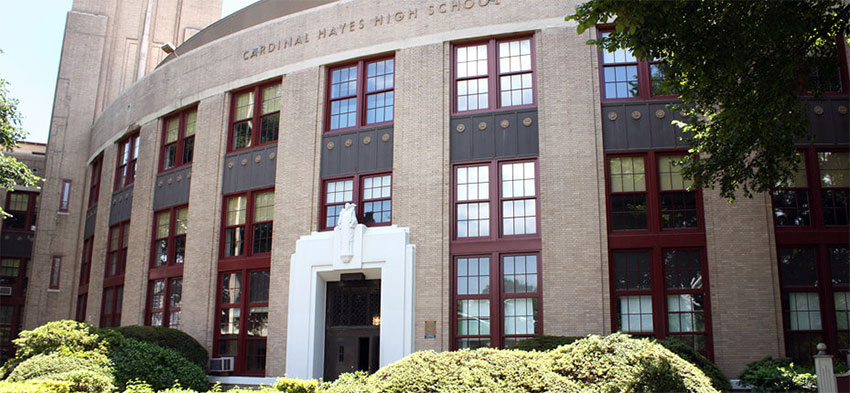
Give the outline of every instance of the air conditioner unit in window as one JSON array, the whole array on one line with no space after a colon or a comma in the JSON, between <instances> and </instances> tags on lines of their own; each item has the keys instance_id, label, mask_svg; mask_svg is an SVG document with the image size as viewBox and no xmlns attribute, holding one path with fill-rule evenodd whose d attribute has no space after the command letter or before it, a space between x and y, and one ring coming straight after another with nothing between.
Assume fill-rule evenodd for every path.
<instances>
[{"instance_id":1,"label":"air conditioner unit in window","mask_svg":"<svg viewBox=\"0 0 850 393\"><path fill-rule=\"evenodd\" d=\"M12 287L4 286L0 286L0 296L11 296L13 291L13 289Z\"/></svg>"},{"instance_id":2,"label":"air conditioner unit in window","mask_svg":"<svg viewBox=\"0 0 850 393\"><path fill-rule=\"evenodd\" d=\"M219 358L211 358L209 361L209 372L229 372L233 370L234 357L221 357Z\"/></svg>"}]
</instances>

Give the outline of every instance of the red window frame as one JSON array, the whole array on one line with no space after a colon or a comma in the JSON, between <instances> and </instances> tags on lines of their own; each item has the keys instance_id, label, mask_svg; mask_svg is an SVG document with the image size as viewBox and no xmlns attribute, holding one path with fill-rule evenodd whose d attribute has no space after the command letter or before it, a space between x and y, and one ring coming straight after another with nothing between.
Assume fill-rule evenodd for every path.
<instances>
[{"instance_id":1,"label":"red window frame","mask_svg":"<svg viewBox=\"0 0 850 393\"><path fill-rule=\"evenodd\" d=\"M848 66L845 53L845 42L844 37L836 37L837 49L837 58L839 65L838 69L836 70L839 74L839 81L841 85L841 89L837 91L826 91L822 93L827 96L842 96L850 94L850 77L848 77ZM800 91L799 95L811 97L815 94L813 92L807 91L803 88L804 81L801 80Z\"/></svg>"},{"instance_id":2,"label":"red window frame","mask_svg":"<svg viewBox=\"0 0 850 393\"><path fill-rule=\"evenodd\" d=\"M52 259L50 276L48 289L55 290L60 290L61 269L62 261L62 256L53 256Z\"/></svg>"},{"instance_id":3,"label":"red window frame","mask_svg":"<svg viewBox=\"0 0 850 393\"><path fill-rule=\"evenodd\" d=\"M157 211L153 215L153 222L150 269L155 270L166 269L170 271L177 270L177 275L182 275L182 270L183 262L177 258L177 249L178 241L182 239L184 249L184 253L183 257L185 258L185 252L186 238L188 229L184 229L183 233L177 235L179 213L185 209L188 221L188 205L180 205ZM168 234L164 237L158 237L158 225L159 215L169 213L167 226ZM164 240L166 243L166 263L157 263L157 243Z\"/></svg>"},{"instance_id":4,"label":"red window frame","mask_svg":"<svg viewBox=\"0 0 850 393\"><path fill-rule=\"evenodd\" d=\"M268 286L266 290L266 302L251 302L250 297L253 284L251 277L252 273L270 272L267 265L264 269L246 268L235 270L220 270L217 278L216 315L219 321L219 327L214 329L214 340L213 351L214 357L234 356L234 370L232 374L250 376L265 376L265 369L247 371L247 351L249 342L262 342L265 346L267 342L267 336L249 335L250 308L264 307L268 310ZM223 285L224 275L240 274L240 296L237 302L223 304ZM222 311L229 309L239 309L238 332L232 335L236 337L223 337L221 326L222 320ZM227 341L235 341L237 354L222 354L221 347L222 343Z\"/></svg>"},{"instance_id":5,"label":"red window frame","mask_svg":"<svg viewBox=\"0 0 850 393\"><path fill-rule=\"evenodd\" d=\"M84 240L82 248L81 265L80 269L79 284L80 292L86 292L88 284L90 281L90 275L92 259L93 239L93 235Z\"/></svg>"},{"instance_id":6,"label":"red window frame","mask_svg":"<svg viewBox=\"0 0 850 393\"><path fill-rule=\"evenodd\" d=\"M159 169L160 173L172 170L192 163L195 135L197 132L197 116L198 106L195 105L163 118L162 127ZM172 120L178 120L177 139L171 143L167 143L167 138L170 124ZM193 113L195 121L192 135L186 136L188 125L188 120ZM167 151L173 146L174 150L174 161L171 166L167 166ZM189 151L188 159L186 154Z\"/></svg>"},{"instance_id":7,"label":"red window frame","mask_svg":"<svg viewBox=\"0 0 850 393\"><path fill-rule=\"evenodd\" d=\"M599 66L600 96L602 102L617 102L647 100L668 100L677 98L676 95L653 94L652 89L652 78L651 65L663 64L663 61L648 59L644 59L636 58L635 61L612 63L608 63L607 65L612 67L633 65L637 67L638 95L633 97L619 98L606 98L605 73L606 64L604 59L604 49L600 48L597 53ZM597 26L597 39L602 38L603 35L614 31L614 26Z\"/></svg>"},{"instance_id":8,"label":"red window frame","mask_svg":"<svg viewBox=\"0 0 850 393\"><path fill-rule=\"evenodd\" d=\"M94 160L91 165L91 177L89 190L89 194L88 207L90 208L98 203L99 196L100 185L102 173L102 166L103 156L101 155Z\"/></svg>"},{"instance_id":9,"label":"red window frame","mask_svg":"<svg viewBox=\"0 0 850 393\"><path fill-rule=\"evenodd\" d=\"M274 193L274 188L265 188L256 190L246 191L227 195L223 197L221 229L220 262L244 259L256 259L265 260L267 265L271 252L271 245L268 252L254 252L254 228L259 225L264 224L273 224L273 220L259 221L255 222L255 210L256 196L265 193L270 192ZM227 225L228 204L228 200L240 197L246 197L246 207L244 224ZM240 227L244 227L244 234L242 242L242 253L238 255L227 255L226 251L227 230ZM273 233L270 233L270 240Z\"/></svg>"},{"instance_id":10,"label":"red window frame","mask_svg":"<svg viewBox=\"0 0 850 393\"><path fill-rule=\"evenodd\" d=\"M126 267L127 254L129 239L129 227L130 221L129 220L115 224L109 228L104 276L106 279L118 277L123 284L123 277ZM115 284L109 284L110 286Z\"/></svg>"},{"instance_id":11,"label":"red window frame","mask_svg":"<svg viewBox=\"0 0 850 393\"><path fill-rule=\"evenodd\" d=\"M11 304L17 303L15 297L20 297L22 300L25 295L27 276L27 265L29 260L27 258L9 257L2 257L0 260L5 261L17 261L17 263L15 275L4 274L3 269L0 269L0 286L12 286L12 299L6 298L4 298L4 305L8 299Z\"/></svg>"},{"instance_id":12,"label":"red window frame","mask_svg":"<svg viewBox=\"0 0 850 393\"><path fill-rule=\"evenodd\" d=\"M496 37L485 40L478 40L455 43L452 47L451 58L451 76L452 80L451 95L452 114L463 114L490 111L508 108L516 109L536 107L538 101L536 85L537 80L536 69L536 46L533 33L506 37ZM530 54L531 70L525 70L513 72L502 72L499 57L499 43L530 40ZM532 104L504 105L501 98L501 77L527 73L531 73ZM458 97L458 82L487 78L488 92L488 107L483 109L459 110ZM466 48L481 45L487 45L487 75L480 75L460 77L457 70L458 48Z\"/></svg>"},{"instance_id":13,"label":"red window frame","mask_svg":"<svg viewBox=\"0 0 850 393\"><path fill-rule=\"evenodd\" d=\"M394 95L395 81L395 65L394 54L381 55L346 63L329 66L326 71L325 114L325 124L324 129L325 133L353 130L359 128L393 124L395 103ZM368 122L367 115L368 96L382 94L385 93L393 93L393 102L390 119L383 121ZM367 70L369 65L381 62L392 60L393 70L391 74L392 87L368 91L368 75ZM332 128L332 108L334 102L340 102L355 98L355 122L354 126ZM332 97L333 87L333 72L356 67L355 93L336 97Z\"/></svg>"},{"instance_id":14,"label":"red window frame","mask_svg":"<svg viewBox=\"0 0 850 393\"><path fill-rule=\"evenodd\" d=\"M148 293L146 305L145 322L145 326L158 326L179 329L181 321L182 291L182 286L183 276L175 276L148 280ZM162 298L160 307L155 307L154 303L155 287L158 283L162 283L163 287ZM157 313L161 314L158 324L154 324L153 317ZM179 291L174 288L179 286ZM176 312L176 322L174 318ZM179 281L179 285L175 284Z\"/></svg>"},{"instance_id":15,"label":"red window frame","mask_svg":"<svg viewBox=\"0 0 850 393\"><path fill-rule=\"evenodd\" d=\"M279 128L280 118L278 118L277 129L278 134L274 139L261 143L262 123L262 118L276 115L280 116L280 109L266 113L262 113L263 95L264 89L277 85L281 90L281 106L282 104L282 82L279 78L269 81L263 82L259 84L233 91L231 95L227 148L228 153L245 150L261 146L270 145L276 143L279 137ZM248 121L251 127L251 138L248 145L236 148L234 145L235 141L234 132L237 124ZM253 104L251 116L243 118L237 119L237 96L247 93L253 93Z\"/></svg>"},{"instance_id":16,"label":"red window frame","mask_svg":"<svg viewBox=\"0 0 850 393\"><path fill-rule=\"evenodd\" d=\"M114 190L118 190L134 183L135 178L137 161L139 150L139 141L140 133L137 131L118 142L118 151L116 159L116 168L114 184Z\"/></svg>"},{"instance_id":17,"label":"red window frame","mask_svg":"<svg viewBox=\"0 0 850 393\"><path fill-rule=\"evenodd\" d=\"M87 300L87 293L80 293L77 297L75 317L75 321L81 322L85 322L86 318Z\"/></svg>"},{"instance_id":18,"label":"red window frame","mask_svg":"<svg viewBox=\"0 0 850 393\"><path fill-rule=\"evenodd\" d=\"M103 291L101 307L100 328L116 327L120 326L121 317L123 302L123 284L114 286L104 287Z\"/></svg>"},{"instance_id":19,"label":"red window frame","mask_svg":"<svg viewBox=\"0 0 850 393\"><path fill-rule=\"evenodd\" d=\"M68 213L70 208L70 202L72 186L72 181L67 179L63 179L62 181L59 207L58 211L64 213Z\"/></svg>"},{"instance_id":20,"label":"red window frame","mask_svg":"<svg viewBox=\"0 0 850 393\"><path fill-rule=\"evenodd\" d=\"M321 199L319 215L319 231L326 231L333 230L335 226L328 226L328 208L334 206L343 206L347 203L356 203L356 215L359 222L369 227L386 226L392 225L392 214L390 210L390 220L387 222L376 222L366 223L365 216L365 203L372 202L389 200L392 205L392 187L390 187L390 197L381 197L368 199L364 198L364 181L368 178L373 178L386 176L390 176L392 186L392 171L381 171L321 179ZM352 199L347 201L329 203L327 199L328 189L329 184L342 181L350 181L352 182Z\"/></svg>"},{"instance_id":21,"label":"red window frame","mask_svg":"<svg viewBox=\"0 0 850 393\"><path fill-rule=\"evenodd\" d=\"M24 227L22 228L11 228L11 219L3 219L3 231L12 231L33 232L36 225L39 204L40 194L35 192L13 191L7 192L4 211L14 216L22 214ZM27 196L27 205L25 210L16 210L12 209L12 199L16 196Z\"/></svg>"}]
</instances>

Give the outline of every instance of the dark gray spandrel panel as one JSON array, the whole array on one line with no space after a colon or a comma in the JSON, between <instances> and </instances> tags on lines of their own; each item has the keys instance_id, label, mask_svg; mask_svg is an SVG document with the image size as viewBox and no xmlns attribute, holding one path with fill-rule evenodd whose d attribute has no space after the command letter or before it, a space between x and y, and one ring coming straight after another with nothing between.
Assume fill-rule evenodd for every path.
<instances>
[{"instance_id":1,"label":"dark gray spandrel panel","mask_svg":"<svg viewBox=\"0 0 850 393\"><path fill-rule=\"evenodd\" d=\"M272 144L225 155L225 164L223 170L223 181L222 194L228 194L266 187L273 186L275 182L277 151L277 144Z\"/></svg>"},{"instance_id":2,"label":"dark gray spandrel panel","mask_svg":"<svg viewBox=\"0 0 850 393\"><path fill-rule=\"evenodd\" d=\"M651 125L648 115L648 108L645 104L631 108L627 108L626 115L622 120L626 125L626 132L630 147L641 149L647 149L652 147L652 142L650 125ZM635 111L641 114L636 120L634 115ZM672 143L666 146L675 146Z\"/></svg>"},{"instance_id":3,"label":"dark gray spandrel panel","mask_svg":"<svg viewBox=\"0 0 850 393\"><path fill-rule=\"evenodd\" d=\"M131 185L112 194L109 219L108 224L111 226L130 219L132 206L133 190L133 186Z\"/></svg>"},{"instance_id":4,"label":"dark gray spandrel panel","mask_svg":"<svg viewBox=\"0 0 850 393\"><path fill-rule=\"evenodd\" d=\"M84 234L83 238L86 239L94 235L95 228L97 215L97 205L90 207L86 212L86 219L84 227Z\"/></svg>"},{"instance_id":5,"label":"dark gray spandrel panel","mask_svg":"<svg viewBox=\"0 0 850 393\"><path fill-rule=\"evenodd\" d=\"M506 158L537 155L539 151L539 131L536 108L522 110L503 110L495 112L451 116L450 126L451 162L458 162L499 158ZM461 132L457 129L462 125Z\"/></svg>"},{"instance_id":6,"label":"dark gray spandrel panel","mask_svg":"<svg viewBox=\"0 0 850 393\"><path fill-rule=\"evenodd\" d=\"M603 143L605 151L622 151L667 148L687 148L687 143L680 138L687 136L681 132L680 128L672 124L673 121L683 119L680 114L667 108L668 102L650 102L607 103L602 105Z\"/></svg>"},{"instance_id":7,"label":"dark gray spandrel panel","mask_svg":"<svg viewBox=\"0 0 850 393\"><path fill-rule=\"evenodd\" d=\"M806 108L810 126L810 129L814 136L813 141L802 140L797 143L800 145L820 145L824 146L835 145L845 145L850 143L850 111L850 103L846 97L836 97L823 100L806 99Z\"/></svg>"},{"instance_id":8,"label":"dark gray spandrel panel","mask_svg":"<svg viewBox=\"0 0 850 393\"><path fill-rule=\"evenodd\" d=\"M393 147L393 125L388 125L364 128L350 131L328 133L322 137L322 152L320 173L322 178L351 175L357 173L364 173L392 169ZM333 148L327 148L332 143Z\"/></svg>"},{"instance_id":9,"label":"dark gray spandrel panel","mask_svg":"<svg viewBox=\"0 0 850 393\"><path fill-rule=\"evenodd\" d=\"M191 173L191 165L160 174L156 177L153 206L154 210L158 210L174 206L182 205L188 203L189 198Z\"/></svg>"},{"instance_id":10,"label":"dark gray spandrel panel","mask_svg":"<svg viewBox=\"0 0 850 393\"><path fill-rule=\"evenodd\" d=\"M32 252L33 234L26 232L3 231L0 240L0 253L4 257L14 257L31 258Z\"/></svg>"},{"instance_id":11,"label":"dark gray spandrel panel","mask_svg":"<svg viewBox=\"0 0 850 393\"><path fill-rule=\"evenodd\" d=\"M625 106L603 106L602 116L603 132L603 143L606 150L610 149L613 150L625 149L629 146L627 136L625 130L626 122L620 121L625 115Z\"/></svg>"}]
</instances>

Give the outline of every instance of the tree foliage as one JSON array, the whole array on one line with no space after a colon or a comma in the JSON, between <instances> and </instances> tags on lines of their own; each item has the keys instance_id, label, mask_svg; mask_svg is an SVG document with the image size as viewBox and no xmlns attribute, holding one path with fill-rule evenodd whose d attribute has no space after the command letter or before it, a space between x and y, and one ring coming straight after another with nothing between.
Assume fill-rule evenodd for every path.
<instances>
[{"instance_id":1,"label":"tree foliage","mask_svg":"<svg viewBox=\"0 0 850 393\"><path fill-rule=\"evenodd\" d=\"M754 193L767 191L789 178L799 165L794 143L810 136L806 104L798 97L803 90L819 96L825 89L823 77L836 75L842 37L850 37L850 4L839 0L775 1L668 0L591 0L576 6L576 12L565 19L578 22L578 34L596 25L612 23L617 27L610 35L587 42L610 51L619 48L630 48L638 58L665 60L666 87L678 94L681 102L671 107L684 115L685 121L677 124L688 134L689 154L684 160L683 175L694 180L696 187L719 187L722 197L734 199L737 189L750 198Z\"/></svg>"},{"instance_id":2,"label":"tree foliage","mask_svg":"<svg viewBox=\"0 0 850 393\"><path fill-rule=\"evenodd\" d=\"M13 190L15 185L32 186L42 179L34 175L27 166L13 157L6 155L4 151L11 151L17 147L17 141L22 140L27 135L23 129L20 115L17 109L18 100L9 96L8 83L5 79L0 78L0 187L7 190ZM0 206L0 217L4 218L8 215Z\"/></svg>"}]
</instances>

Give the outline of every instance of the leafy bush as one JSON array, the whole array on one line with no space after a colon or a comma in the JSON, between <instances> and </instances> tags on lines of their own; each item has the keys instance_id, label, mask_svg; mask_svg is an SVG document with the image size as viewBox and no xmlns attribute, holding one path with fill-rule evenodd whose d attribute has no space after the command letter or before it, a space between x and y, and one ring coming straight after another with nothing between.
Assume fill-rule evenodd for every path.
<instances>
[{"instance_id":1,"label":"leafy bush","mask_svg":"<svg viewBox=\"0 0 850 393\"><path fill-rule=\"evenodd\" d=\"M730 391L732 387L727 376L712 362L698 352L691 346L675 338L669 338L664 340L658 340L657 342L683 359L691 363L705 373L706 376L710 378L715 389L722 391Z\"/></svg>"},{"instance_id":2,"label":"leafy bush","mask_svg":"<svg viewBox=\"0 0 850 393\"><path fill-rule=\"evenodd\" d=\"M104 374L91 370L73 370L65 372L53 374L35 379L32 381L45 380L43 381L68 382L72 392L99 393L112 393L115 389L111 373Z\"/></svg>"},{"instance_id":3,"label":"leafy bush","mask_svg":"<svg viewBox=\"0 0 850 393\"><path fill-rule=\"evenodd\" d=\"M529 391L642 392L716 392L708 378L698 369L655 342L635 339L623 334L614 334L607 337L591 336L547 352L533 352L484 348L473 351L467 350L437 353L429 351L415 353L368 376L361 374L345 375L322 390L329 392L419 392L444 391L476 391L525 392Z\"/></svg>"},{"instance_id":4,"label":"leafy bush","mask_svg":"<svg viewBox=\"0 0 850 393\"><path fill-rule=\"evenodd\" d=\"M753 386L753 392L791 391L812 392L817 392L817 381L816 372L813 367L801 367L794 364L790 358L778 358L766 357L760 360L750 363L739 377L743 383ZM835 359L833 364L835 374L846 373L850 368L842 361Z\"/></svg>"},{"instance_id":5,"label":"leafy bush","mask_svg":"<svg viewBox=\"0 0 850 393\"><path fill-rule=\"evenodd\" d=\"M527 351L545 351L552 350L560 346L570 344L584 337L547 336L545 335L530 338L522 340L512 346L511 349L517 349Z\"/></svg>"},{"instance_id":6,"label":"leafy bush","mask_svg":"<svg viewBox=\"0 0 850 393\"><path fill-rule=\"evenodd\" d=\"M160 390L170 388L176 381L191 389L202 391L208 388L208 379L203 369L185 358L174 350L134 339L128 338L114 351L109 355L115 367L114 372L117 386L123 390L129 381L138 379L147 382L153 389Z\"/></svg>"},{"instance_id":7,"label":"leafy bush","mask_svg":"<svg viewBox=\"0 0 850 393\"><path fill-rule=\"evenodd\" d=\"M104 375L110 375L110 370L101 363L87 358L71 356L69 356L57 352L48 354L38 354L20 363L8 376L8 380L12 382L21 382L32 379L49 376L55 374L64 373L70 370L87 370Z\"/></svg>"},{"instance_id":8,"label":"leafy bush","mask_svg":"<svg viewBox=\"0 0 850 393\"><path fill-rule=\"evenodd\" d=\"M281 392L292 393L315 393L319 388L319 383L315 380L304 380L282 377L284 378L278 378L276 382L271 387L272 390Z\"/></svg>"},{"instance_id":9,"label":"leafy bush","mask_svg":"<svg viewBox=\"0 0 850 393\"><path fill-rule=\"evenodd\" d=\"M175 350L187 359L205 369L206 369L209 357L206 349L191 336L180 330L162 327L142 326L125 326L112 329L116 332L120 333L123 337L135 339Z\"/></svg>"},{"instance_id":10,"label":"leafy bush","mask_svg":"<svg viewBox=\"0 0 850 393\"><path fill-rule=\"evenodd\" d=\"M0 393L72 393L71 382L49 381L37 380L39 381L15 382L0 381Z\"/></svg>"}]
</instances>

